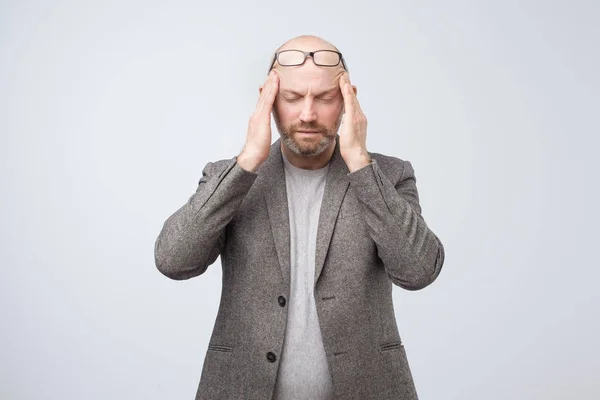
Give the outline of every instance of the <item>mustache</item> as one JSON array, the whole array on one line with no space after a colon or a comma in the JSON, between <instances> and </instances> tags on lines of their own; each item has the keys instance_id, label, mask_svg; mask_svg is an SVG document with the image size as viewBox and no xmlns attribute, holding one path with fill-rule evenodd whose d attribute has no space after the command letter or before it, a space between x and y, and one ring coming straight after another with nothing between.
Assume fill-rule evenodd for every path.
<instances>
[{"instance_id":1,"label":"mustache","mask_svg":"<svg viewBox=\"0 0 600 400\"><path fill-rule=\"evenodd\" d=\"M313 130L321 132L327 132L327 128L323 126L316 123L310 123L306 124L295 124L289 127L291 132L296 132L300 130Z\"/></svg>"}]
</instances>

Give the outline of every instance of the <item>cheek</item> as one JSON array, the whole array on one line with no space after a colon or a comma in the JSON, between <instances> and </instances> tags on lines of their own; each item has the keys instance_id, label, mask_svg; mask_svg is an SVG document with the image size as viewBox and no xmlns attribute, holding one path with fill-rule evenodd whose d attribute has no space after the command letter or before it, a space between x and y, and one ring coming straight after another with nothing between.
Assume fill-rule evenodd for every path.
<instances>
[{"instance_id":1,"label":"cheek","mask_svg":"<svg viewBox=\"0 0 600 400\"><path fill-rule=\"evenodd\" d=\"M341 111L341 106L339 105L340 104L336 105L326 104L328 105L323 105L320 110L320 114L321 118L324 122L331 123L331 124L337 121L337 120L340 115Z\"/></svg>"},{"instance_id":2,"label":"cheek","mask_svg":"<svg viewBox=\"0 0 600 400\"><path fill-rule=\"evenodd\" d=\"M278 114L279 118L283 121L287 121L292 120L297 118L300 112L300 108L292 104L284 102L279 102L275 104L275 108Z\"/></svg>"}]
</instances>

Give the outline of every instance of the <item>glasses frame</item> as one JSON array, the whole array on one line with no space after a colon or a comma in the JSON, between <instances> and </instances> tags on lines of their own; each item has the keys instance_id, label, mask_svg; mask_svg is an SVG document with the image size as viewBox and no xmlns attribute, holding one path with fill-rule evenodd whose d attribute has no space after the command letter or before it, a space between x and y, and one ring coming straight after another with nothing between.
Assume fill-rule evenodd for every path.
<instances>
[{"instance_id":1,"label":"glasses frame","mask_svg":"<svg viewBox=\"0 0 600 400\"><path fill-rule=\"evenodd\" d=\"M333 50L319 50L308 52L296 49L288 49L281 51L275 53L270 67L268 73L272 70L274 66L276 61L279 62L279 55L284 52L293 51L300 52L304 54L304 59L300 64L288 65L285 66L299 66L305 63L308 56L312 56L314 64L323 67L334 67L338 66L341 61L344 70L348 71L342 54L341 52ZM314 54L318 52L322 52L324 51L331 52L335 53L339 55L339 62L334 65L329 65L317 64L314 60Z\"/></svg>"}]
</instances>

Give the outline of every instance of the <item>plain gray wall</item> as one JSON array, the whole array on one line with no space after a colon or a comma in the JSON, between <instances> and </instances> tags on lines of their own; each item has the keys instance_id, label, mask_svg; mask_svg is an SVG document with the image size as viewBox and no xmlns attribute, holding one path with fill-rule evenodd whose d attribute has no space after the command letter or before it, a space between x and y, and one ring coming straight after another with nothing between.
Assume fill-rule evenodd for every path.
<instances>
[{"instance_id":1,"label":"plain gray wall","mask_svg":"<svg viewBox=\"0 0 600 400\"><path fill-rule=\"evenodd\" d=\"M309 33L331 40L344 53L369 121L367 148L413 162L425 220L446 245L446 263L436 283L421 291L393 290L398 322L421 399L600 399L598 252L598 146L600 103L598 1L465 1L227 2L122 0L116 1L0 1L0 116L1 148L0 399L191 399L195 394L220 295L221 270L219 260L201 277L177 283L161 275L154 266L153 245L165 219L192 196L206 162L235 156L243 146L248 121L274 49L292 36Z\"/></svg>"}]
</instances>

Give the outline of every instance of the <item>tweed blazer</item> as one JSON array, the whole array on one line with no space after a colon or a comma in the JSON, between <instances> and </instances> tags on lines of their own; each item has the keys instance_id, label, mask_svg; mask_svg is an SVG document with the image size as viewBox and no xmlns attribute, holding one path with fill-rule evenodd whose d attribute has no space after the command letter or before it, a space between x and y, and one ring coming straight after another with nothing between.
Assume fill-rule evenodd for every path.
<instances>
[{"instance_id":1,"label":"tweed blazer","mask_svg":"<svg viewBox=\"0 0 600 400\"><path fill-rule=\"evenodd\" d=\"M338 136L331 160L319 215L315 261L314 293L320 327L336 399L353 400L418 399L405 348L397 327L392 299L392 285L409 290L419 290L431 284L440 273L444 260L444 246L422 218L414 172L410 161L370 152L372 162L351 174L340 154ZM200 376L196 399L246 399L267 400L272 398L283 344L287 318L286 301L290 287L290 230L286 187L280 139L271 145L269 156L256 172L247 171L240 167L236 157L207 163L195 192L186 203L166 220L154 245L156 268L171 279L182 280L201 275L220 255L222 268L222 290L219 308Z\"/></svg>"}]
</instances>

